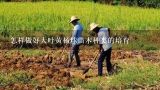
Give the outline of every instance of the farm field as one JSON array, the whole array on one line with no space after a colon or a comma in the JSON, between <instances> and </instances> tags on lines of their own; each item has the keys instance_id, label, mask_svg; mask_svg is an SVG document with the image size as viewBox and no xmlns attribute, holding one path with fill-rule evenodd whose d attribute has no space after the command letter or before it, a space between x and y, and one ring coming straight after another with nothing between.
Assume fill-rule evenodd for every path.
<instances>
[{"instance_id":1,"label":"farm field","mask_svg":"<svg viewBox=\"0 0 160 90\"><path fill-rule=\"evenodd\" d=\"M84 75L82 74L84 69L88 66L89 62L95 57L95 53L90 53L88 52L93 52L93 50L85 50L86 48L83 51L82 49L80 53L82 64L83 65L79 68L74 67L75 61L74 63L72 67L73 68L65 68L64 65L66 63L67 59L68 49L65 49L63 55L61 56L63 49L53 50L29 50L31 49L25 50L1 50L0 53L0 71L1 69L0 76L0 86L1 90L3 90L11 88L20 90L24 89L29 90L37 89L38 88L41 90L47 90L62 89L66 90L71 89L104 89L102 90L111 89L124 89L128 88L137 89L158 89L160 88L159 83L160 85L160 69L159 71L160 65L160 52L158 51L151 51L147 52L143 50L144 51L135 51L113 50L112 55L112 63L118 63L121 68L123 68L123 71L117 74L112 76L108 76L105 70L105 73L103 77L97 77L95 72L97 72L97 66L96 61L94 64L91 68L88 73ZM96 51L98 52L98 48Z\"/></svg>"},{"instance_id":2,"label":"farm field","mask_svg":"<svg viewBox=\"0 0 160 90\"><path fill-rule=\"evenodd\" d=\"M160 30L160 9L144 8L135 7L119 6L111 6L107 5L97 4L90 2L63 1L59 1L57 2L37 2L33 3L29 2L22 2L16 3L17 2L7 3L6 2L0 3L0 30L56 30L61 31L68 30L72 30L71 25L68 23L71 16L74 15L78 16L81 20L82 25L84 25L85 30L88 30L89 25L92 21L98 23L103 26L109 27L113 30Z\"/></svg>"},{"instance_id":3,"label":"farm field","mask_svg":"<svg viewBox=\"0 0 160 90\"><path fill-rule=\"evenodd\" d=\"M101 26L110 27L113 33L113 38L117 34L123 37L129 37L130 41L129 45L123 45L123 48L126 49L132 50L136 49L147 50L158 50L160 47L159 43L160 43L159 39L160 21L160 9L146 8L135 7L119 6L112 6L89 2L67 1L59 1L57 2L34 2L36 3L28 2L11 2L13 3L1 2L0 5L0 40L0 48L3 49L6 45L4 42L11 42L11 38L14 37L20 36L27 37L25 36L34 37L54 37L63 36L67 37L71 35L72 25L69 24L70 17L73 15L79 16L78 17L82 20L80 21L84 28L83 36L87 37L90 36L88 31L89 25L91 22L95 22L100 24ZM113 46L116 49L122 48L122 46L117 44ZM138 32L141 30L143 32ZM7 43L7 46L11 46L9 45ZM148 30L147 32L145 31Z\"/></svg>"},{"instance_id":4,"label":"farm field","mask_svg":"<svg viewBox=\"0 0 160 90\"><path fill-rule=\"evenodd\" d=\"M96 3L85 1L46 1L44 2L0 2L0 90L61 90L113 90L136 89L156 90L160 90L160 36L160 8L145 8L133 6L133 7L119 5L115 6ZM73 27L69 22L72 15L76 15L80 18L80 22L84 27L83 36L86 42L87 41L87 37L96 37L88 31L90 23L95 22L102 26L111 28L111 37L118 38L128 38L129 41L128 44L124 43L113 43L113 48L111 56L111 61L113 64L117 64L120 69L117 73L109 77L104 63L104 74L101 78L97 76L98 69L97 64L98 58L93 64L91 68L88 73L84 74L83 73L84 70L89 67L89 65L95 57L97 52L99 52L98 45L93 43L87 44L85 43L80 46L80 51L79 53L82 65L82 66L77 68L75 65L76 64L75 59L71 68L66 68L65 65L67 62L71 46L70 43L68 44L61 43L61 44L53 42L43 43L27 43L27 42L16 44L18 43L13 44L13 37L16 41L20 37L32 37L30 38L39 37L42 39L43 36L45 41L52 41L47 38L54 38L59 37L63 38L68 37L70 38L72 33ZM122 42L117 39L116 42Z\"/></svg>"}]
</instances>

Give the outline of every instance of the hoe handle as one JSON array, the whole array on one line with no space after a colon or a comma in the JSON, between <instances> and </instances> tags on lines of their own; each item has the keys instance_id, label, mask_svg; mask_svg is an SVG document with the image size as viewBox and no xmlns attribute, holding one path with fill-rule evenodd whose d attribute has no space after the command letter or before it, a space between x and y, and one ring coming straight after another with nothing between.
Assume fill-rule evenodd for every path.
<instances>
[{"instance_id":1,"label":"hoe handle","mask_svg":"<svg viewBox=\"0 0 160 90\"><path fill-rule=\"evenodd\" d=\"M96 53L96 55L91 63L90 62L89 68L90 68L96 59L98 57L99 53Z\"/></svg>"},{"instance_id":2,"label":"hoe handle","mask_svg":"<svg viewBox=\"0 0 160 90\"><path fill-rule=\"evenodd\" d=\"M89 70L96 59L98 55L98 53L97 53L93 60L90 64L88 68L83 71L83 74L86 74Z\"/></svg>"}]
</instances>

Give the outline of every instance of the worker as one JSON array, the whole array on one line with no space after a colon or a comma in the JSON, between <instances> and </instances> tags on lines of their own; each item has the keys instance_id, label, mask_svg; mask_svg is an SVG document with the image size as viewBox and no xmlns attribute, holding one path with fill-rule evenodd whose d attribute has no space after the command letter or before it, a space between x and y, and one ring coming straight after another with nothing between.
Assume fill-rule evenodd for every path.
<instances>
[{"instance_id":1,"label":"worker","mask_svg":"<svg viewBox=\"0 0 160 90\"><path fill-rule=\"evenodd\" d=\"M96 23L92 23L91 25L90 23L90 31L91 31L95 32L98 37L99 47L100 57L99 55L98 62L98 76L102 76L103 68L103 62L105 58L106 60L106 64L107 70L109 75L112 75L113 73L111 61L110 62L111 58L112 45L109 41L108 43L108 40L110 36L110 30L109 28L105 28L101 27L97 24Z\"/></svg>"},{"instance_id":2,"label":"worker","mask_svg":"<svg viewBox=\"0 0 160 90\"><path fill-rule=\"evenodd\" d=\"M72 62L73 60L73 56L75 56L77 64L76 67L80 67L81 65L80 58L78 54L79 52L79 48L83 41L82 34L83 29L82 25L77 21L81 20L77 17L76 16L72 16L70 21L71 25L72 23L74 27L73 29L71 46L72 46L71 49L69 56L69 61L68 59L67 67L71 67Z\"/></svg>"}]
</instances>

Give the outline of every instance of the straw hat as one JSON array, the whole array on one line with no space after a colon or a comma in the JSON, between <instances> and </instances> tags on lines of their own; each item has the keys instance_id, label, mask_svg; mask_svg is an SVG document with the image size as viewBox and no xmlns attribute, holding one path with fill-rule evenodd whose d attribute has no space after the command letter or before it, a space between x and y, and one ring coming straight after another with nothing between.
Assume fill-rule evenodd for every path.
<instances>
[{"instance_id":1,"label":"straw hat","mask_svg":"<svg viewBox=\"0 0 160 90\"><path fill-rule=\"evenodd\" d=\"M99 25L95 23L91 23L90 26L90 31L92 31L99 26Z\"/></svg>"},{"instance_id":2,"label":"straw hat","mask_svg":"<svg viewBox=\"0 0 160 90\"><path fill-rule=\"evenodd\" d=\"M72 16L70 22L70 23L76 20L78 20L76 21L80 20L78 17L74 16Z\"/></svg>"}]
</instances>

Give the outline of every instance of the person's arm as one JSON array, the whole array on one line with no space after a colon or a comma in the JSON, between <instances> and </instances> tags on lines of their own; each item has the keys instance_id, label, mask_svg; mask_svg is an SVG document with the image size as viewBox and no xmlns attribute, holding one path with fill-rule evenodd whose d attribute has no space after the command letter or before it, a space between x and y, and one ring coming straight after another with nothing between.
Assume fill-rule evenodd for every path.
<instances>
[{"instance_id":1,"label":"person's arm","mask_svg":"<svg viewBox=\"0 0 160 90\"><path fill-rule=\"evenodd\" d=\"M76 38L74 37L76 37L78 32L78 28L76 27L75 26L73 32L72 37Z\"/></svg>"}]
</instances>

